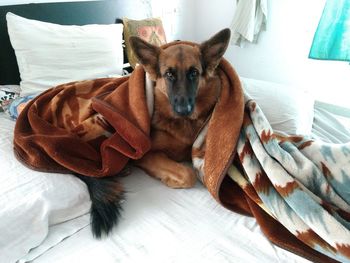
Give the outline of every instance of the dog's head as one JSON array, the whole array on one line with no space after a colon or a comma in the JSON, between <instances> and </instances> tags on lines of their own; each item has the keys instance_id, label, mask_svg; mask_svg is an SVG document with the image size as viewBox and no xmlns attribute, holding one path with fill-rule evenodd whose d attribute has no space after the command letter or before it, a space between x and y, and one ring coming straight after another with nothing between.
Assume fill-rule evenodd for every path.
<instances>
[{"instance_id":1,"label":"dog's head","mask_svg":"<svg viewBox=\"0 0 350 263\"><path fill-rule=\"evenodd\" d=\"M139 62L149 74L152 80L157 81L157 87L161 88L168 98L174 112L178 115L183 116L187 116L191 115L194 109L198 90L205 79L210 78L213 74L227 48L230 37L230 29L224 29L216 34L208 40L197 46L193 46L185 44L180 44L172 45L164 49L150 44L137 37L130 37L131 46Z\"/></svg>"}]
</instances>

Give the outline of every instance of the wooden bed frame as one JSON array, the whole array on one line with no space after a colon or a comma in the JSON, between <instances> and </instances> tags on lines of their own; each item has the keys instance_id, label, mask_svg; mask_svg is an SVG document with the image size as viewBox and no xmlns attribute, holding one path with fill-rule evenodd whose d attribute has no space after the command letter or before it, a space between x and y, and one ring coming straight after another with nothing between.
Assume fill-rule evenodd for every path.
<instances>
[{"instance_id":1,"label":"wooden bed frame","mask_svg":"<svg viewBox=\"0 0 350 263\"><path fill-rule=\"evenodd\" d=\"M136 19L144 18L147 14L147 10L134 5L138 1L118 0L103 0L101 1L69 2L49 3L29 4L6 6L0 6L0 85L11 84L19 84L20 78L18 67L14 51L10 42L7 30L6 13L11 12L27 18L32 19L66 25L104 24L112 24L120 21L120 18L129 17Z\"/></svg>"}]
</instances>

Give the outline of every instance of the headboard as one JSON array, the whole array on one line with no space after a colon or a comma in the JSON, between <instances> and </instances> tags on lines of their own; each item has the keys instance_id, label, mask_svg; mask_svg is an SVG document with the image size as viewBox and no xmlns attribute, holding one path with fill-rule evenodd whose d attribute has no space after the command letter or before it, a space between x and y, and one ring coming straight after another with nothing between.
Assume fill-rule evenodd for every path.
<instances>
[{"instance_id":1,"label":"headboard","mask_svg":"<svg viewBox=\"0 0 350 263\"><path fill-rule=\"evenodd\" d=\"M145 6L137 6L139 1L133 0L103 0L101 1L71 2L47 3L29 4L6 6L0 6L0 84L19 84L20 80L17 63L14 51L10 43L9 37L7 32L6 13L11 12L27 18L66 25L104 24L111 24L116 22L118 18L128 17L132 17L136 19L143 18L149 16L150 10L145 10Z\"/></svg>"}]
</instances>

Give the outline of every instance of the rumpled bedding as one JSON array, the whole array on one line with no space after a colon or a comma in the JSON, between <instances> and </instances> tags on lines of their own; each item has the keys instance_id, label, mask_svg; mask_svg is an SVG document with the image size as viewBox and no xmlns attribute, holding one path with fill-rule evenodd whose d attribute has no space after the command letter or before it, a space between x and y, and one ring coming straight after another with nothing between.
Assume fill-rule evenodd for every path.
<instances>
[{"instance_id":1,"label":"rumpled bedding","mask_svg":"<svg viewBox=\"0 0 350 263\"><path fill-rule=\"evenodd\" d=\"M205 186L215 199L226 207L236 212L255 217L268 239L278 245L315 262L350 261L349 207L350 163L350 144L334 145L314 141L307 137L295 136L282 136L274 134L269 124L256 103L248 97L244 97L238 76L230 64L224 58L217 69L222 85L220 97L209 120L196 139L192 148L193 164ZM20 161L32 168L52 172L72 172L96 177L117 175L127 163L129 159L140 159L150 148L149 134L151 115L149 108L150 95L145 90L145 73L141 67L137 67L130 77L71 83L58 86L40 95L28 104L17 120L14 136L15 152ZM196 45L188 42L175 42L164 46L163 48L180 43Z\"/></svg>"}]
</instances>

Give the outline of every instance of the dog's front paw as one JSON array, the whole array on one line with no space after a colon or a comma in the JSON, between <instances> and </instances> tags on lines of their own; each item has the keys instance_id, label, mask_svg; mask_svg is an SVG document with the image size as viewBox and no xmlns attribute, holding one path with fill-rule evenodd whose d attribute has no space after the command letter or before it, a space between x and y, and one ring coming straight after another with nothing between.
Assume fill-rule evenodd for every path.
<instances>
[{"instance_id":1,"label":"dog's front paw","mask_svg":"<svg viewBox=\"0 0 350 263\"><path fill-rule=\"evenodd\" d=\"M162 178L161 179L162 182L169 187L174 188L190 188L194 186L196 182L196 178L197 178L195 171L191 168L186 166L182 166L180 170L174 171L174 173Z\"/></svg>"}]
</instances>

